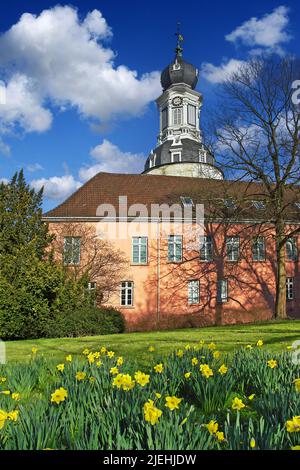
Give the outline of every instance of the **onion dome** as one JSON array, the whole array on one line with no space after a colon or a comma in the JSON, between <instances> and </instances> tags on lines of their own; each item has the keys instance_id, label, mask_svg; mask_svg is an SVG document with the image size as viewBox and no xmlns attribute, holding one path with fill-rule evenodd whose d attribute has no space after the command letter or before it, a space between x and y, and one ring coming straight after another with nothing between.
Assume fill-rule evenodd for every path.
<instances>
[{"instance_id":1,"label":"onion dome","mask_svg":"<svg viewBox=\"0 0 300 470\"><path fill-rule=\"evenodd\" d=\"M183 83L189 86L193 89L196 87L198 80L198 72L195 66L184 61L180 55L176 55L175 60L162 71L161 76L161 84L164 91L172 85L180 83Z\"/></svg>"}]
</instances>

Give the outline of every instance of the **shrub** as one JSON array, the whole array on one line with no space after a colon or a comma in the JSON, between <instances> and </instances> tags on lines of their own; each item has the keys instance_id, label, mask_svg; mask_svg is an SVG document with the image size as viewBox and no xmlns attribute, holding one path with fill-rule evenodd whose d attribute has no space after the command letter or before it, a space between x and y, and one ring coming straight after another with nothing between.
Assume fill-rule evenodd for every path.
<instances>
[{"instance_id":1,"label":"shrub","mask_svg":"<svg viewBox=\"0 0 300 470\"><path fill-rule=\"evenodd\" d=\"M53 316L46 324L43 336L50 337L74 337L90 335L99 335L121 333L124 331L124 320L122 314L116 310L102 307L101 309L94 306L88 305L86 306L82 306L72 311L69 310L63 311Z\"/></svg>"}]
</instances>

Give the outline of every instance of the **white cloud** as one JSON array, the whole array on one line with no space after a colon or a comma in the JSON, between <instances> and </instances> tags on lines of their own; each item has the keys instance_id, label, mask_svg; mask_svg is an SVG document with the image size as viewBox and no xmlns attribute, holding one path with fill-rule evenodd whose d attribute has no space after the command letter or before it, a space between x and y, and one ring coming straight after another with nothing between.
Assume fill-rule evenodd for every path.
<instances>
[{"instance_id":1,"label":"white cloud","mask_svg":"<svg viewBox=\"0 0 300 470\"><path fill-rule=\"evenodd\" d=\"M6 86L6 103L0 106L0 117L2 132L5 130L6 132L13 127L17 125L21 126L26 132L43 132L51 127L52 117L51 112L42 106L42 98L36 90L36 84L34 79L22 74L14 74L9 80Z\"/></svg>"},{"instance_id":2,"label":"white cloud","mask_svg":"<svg viewBox=\"0 0 300 470\"><path fill-rule=\"evenodd\" d=\"M203 63L201 68L203 77L207 80L212 83L222 83L241 67L247 63L241 60L231 59L227 62L223 63L219 66L216 66L210 63Z\"/></svg>"},{"instance_id":3,"label":"white cloud","mask_svg":"<svg viewBox=\"0 0 300 470\"><path fill-rule=\"evenodd\" d=\"M115 145L108 141L105 138L101 144L93 148L90 152L91 157L95 160L96 163L90 166L83 166L78 173L81 180L86 181L99 172L128 173L136 173L142 171L145 159L144 155L140 153L123 152Z\"/></svg>"},{"instance_id":4,"label":"white cloud","mask_svg":"<svg viewBox=\"0 0 300 470\"><path fill-rule=\"evenodd\" d=\"M8 184L9 182L10 181L6 178L0 178L0 184L3 183L4 184Z\"/></svg>"},{"instance_id":5,"label":"white cloud","mask_svg":"<svg viewBox=\"0 0 300 470\"><path fill-rule=\"evenodd\" d=\"M102 143L91 149L90 154L94 162L90 165L86 165L81 167L78 174L78 179L69 174L62 176L55 176L48 178L43 178L32 180L30 184L34 189L39 190L44 186L44 194L46 198L57 200L64 200L80 187L83 183L91 178L96 174L100 172L123 173L138 173L142 171L145 159L144 155L140 153L122 152L119 147L104 138ZM40 164L36 164L31 166L35 168Z\"/></svg>"},{"instance_id":6,"label":"white cloud","mask_svg":"<svg viewBox=\"0 0 300 470\"><path fill-rule=\"evenodd\" d=\"M10 147L0 138L0 153L6 155L4 156L9 156L11 151Z\"/></svg>"},{"instance_id":7,"label":"white cloud","mask_svg":"<svg viewBox=\"0 0 300 470\"><path fill-rule=\"evenodd\" d=\"M159 72L154 72L138 77L137 72L123 65L114 66L115 53L105 44L113 33L99 10L92 11L83 19L79 18L76 8L68 6L56 6L37 15L26 13L22 15L18 22L0 37L0 69L5 70L6 78L6 105L0 107L0 118L6 126L19 126L27 132L43 132L51 126L52 115L47 106L49 102L63 109L75 108L83 117L99 120L108 120L117 115L135 116L142 112L147 104L160 93Z\"/></svg>"},{"instance_id":8,"label":"white cloud","mask_svg":"<svg viewBox=\"0 0 300 470\"><path fill-rule=\"evenodd\" d=\"M64 199L68 197L72 193L80 187L82 183L76 181L72 175L66 175L60 177L56 176L48 178L50 179L43 178L31 181L31 186L37 191L44 187L44 194L46 198L53 199Z\"/></svg>"},{"instance_id":9,"label":"white cloud","mask_svg":"<svg viewBox=\"0 0 300 470\"><path fill-rule=\"evenodd\" d=\"M32 164L28 164L26 167L27 171L31 172L32 173L38 171L43 170L43 166L38 163L34 163Z\"/></svg>"},{"instance_id":10,"label":"white cloud","mask_svg":"<svg viewBox=\"0 0 300 470\"><path fill-rule=\"evenodd\" d=\"M279 50L278 48L280 44L288 42L291 38L290 34L286 31L289 21L288 13L289 9L285 6L278 6L272 13L264 15L262 18L253 17L244 23L229 34L225 36L226 40L235 43L241 43L247 46L253 47L254 46L258 46L270 49Z\"/></svg>"}]
</instances>

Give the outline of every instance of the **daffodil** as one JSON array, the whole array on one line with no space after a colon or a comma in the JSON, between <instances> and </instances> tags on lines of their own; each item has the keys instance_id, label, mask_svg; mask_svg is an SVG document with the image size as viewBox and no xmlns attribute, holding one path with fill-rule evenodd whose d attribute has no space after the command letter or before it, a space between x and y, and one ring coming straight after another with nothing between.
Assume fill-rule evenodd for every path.
<instances>
[{"instance_id":1,"label":"daffodil","mask_svg":"<svg viewBox=\"0 0 300 470\"><path fill-rule=\"evenodd\" d=\"M213 356L214 359L219 359L221 355L222 354L218 351L214 351Z\"/></svg>"},{"instance_id":2,"label":"daffodil","mask_svg":"<svg viewBox=\"0 0 300 470\"><path fill-rule=\"evenodd\" d=\"M95 382L96 378L95 380L95 377L91 376L90 378L89 376L89 381L91 384Z\"/></svg>"},{"instance_id":3,"label":"daffodil","mask_svg":"<svg viewBox=\"0 0 300 470\"><path fill-rule=\"evenodd\" d=\"M7 396L11 394L10 390L3 390L5 391L1 391L0 393L4 395L8 395Z\"/></svg>"},{"instance_id":4,"label":"daffodil","mask_svg":"<svg viewBox=\"0 0 300 470\"><path fill-rule=\"evenodd\" d=\"M17 421L19 415L19 411L17 410L13 410L15 411L12 411L8 413L7 414L7 419L8 419L15 422Z\"/></svg>"},{"instance_id":5,"label":"daffodil","mask_svg":"<svg viewBox=\"0 0 300 470\"><path fill-rule=\"evenodd\" d=\"M246 405L244 404L242 400L237 397L235 397L232 402L232 409L239 410L243 409Z\"/></svg>"},{"instance_id":6,"label":"daffodil","mask_svg":"<svg viewBox=\"0 0 300 470\"><path fill-rule=\"evenodd\" d=\"M96 362L96 367L99 367L97 368L101 367L102 363L103 364L101 360L100 360Z\"/></svg>"},{"instance_id":7,"label":"daffodil","mask_svg":"<svg viewBox=\"0 0 300 470\"><path fill-rule=\"evenodd\" d=\"M257 341L257 345L258 347L262 347L264 343L263 344L263 339L262 341L261 339Z\"/></svg>"},{"instance_id":8,"label":"daffodil","mask_svg":"<svg viewBox=\"0 0 300 470\"><path fill-rule=\"evenodd\" d=\"M190 344L188 344L185 346L185 350L190 350L191 348Z\"/></svg>"},{"instance_id":9,"label":"daffodil","mask_svg":"<svg viewBox=\"0 0 300 470\"><path fill-rule=\"evenodd\" d=\"M128 391L130 390L135 386L135 382L129 374L119 374L114 378L113 382L113 386L115 386L120 389L121 387L124 391Z\"/></svg>"},{"instance_id":10,"label":"daffodil","mask_svg":"<svg viewBox=\"0 0 300 470\"><path fill-rule=\"evenodd\" d=\"M180 349L176 352L176 356L180 358L182 358L184 354L184 351L181 349Z\"/></svg>"},{"instance_id":11,"label":"daffodil","mask_svg":"<svg viewBox=\"0 0 300 470\"><path fill-rule=\"evenodd\" d=\"M72 355L70 354L71 355L67 355L65 359L67 362L72 362Z\"/></svg>"},{"instance_id":12,"label":"daffodil","mask_svg":"<svg viewBox=\"0 0 300 470\"><path fill-rule=\"evenodd\" d=\"M164 367L162 363L160 363L154 366L154 371L157 373L162 373L164 368Z\"/></svg>"},{"instance_id":13,"label":"daffodil","mask_svg":"<svg viewBox=\"0 0 300 470\"><path fill-rule=\"evenodd\" d=\"M8 415L4 410L0 409L0 431L3 428L8 416Z\"/></svg>"},{"instance_id":14,"label":"daffodil","mask_svg":"<svg viewBox=\"0 0 300 470\"><path fill-rule=\"evenodd\" d=\"M119 358L118 356L117 362L117 366L122 366L124 361L123 359L124 358L120 356Z\"/></svg>"},{"instance_id":15,"label":"daffodil","mask_svg":"<svg viewBox=\"0 0 300 470\"><path fill-rule=\"evenodd\" d=\"M80 372L82 371L76 373L76 380L79 381L83 381L86 377L86 373L84 372Z\"/></svg>"},{"instance_id":16,"label":"daffodil","mask_svg":"<svg viewBox=\"0 0 300 470\"><path fill-rule=\"evenodd\" d=\"M38 351L38 348L36 347L32 347L31 351L33 355L36 355Z\"/></svg>"},{"instance_id":17,"label":"daffodil","mask_svg":"<svg viewBox=\"0 0 300 470\"><path fill-rule=\"evenodd\" d=\"M286 421L286 428L287 432L291 433L295 432L299 432L300 430L300 416L295 416L290 420Z\"/></svg>"},{"instance_id":18,"label":"daffodil","mask_svg":"<svg viewBox=\"0 0 300 470\"><path fill-rule=\"evenodd\" d=\"M90 352L88 348L85 348L82 353L83 355L88 356Z\"/></svg>"},{"instance_id":19,"label":"daffodil","mask_svg":"<svg viewBox=\"0 0 300 470\"><path fill-rule=\"evenodd\" d=\"M148 349L149 352L154 352L155 350L156 349L152 346L151 345Z\"/></svg>"},{"instance_id":20,"label":"daffodil","mask_svg":"<svg viewBox=\"0 0 300 470\"><path fill-rule=\"evenodd\" d=\"M186 372L184 375L185 378L188 379L191 377L191 372Z\"/></svg>"},{"instance_id":21,"label":"daffodil","mask_svg":"<svg viewBox=\"0 0 300 470\"><path fill-rule=\"evenodd\" d=\"M7 379L6 377L0 377L0 383L4 383L8 380Z\"/></svg>"},{"instance_id":22,"label":"daffodil","mask_svg":"<svg viewBox=\"0 0 300 470\"><path fill-rule=\"evenodd\" d=\"M108 350L107 355L109 358L113 358L115 354L115 352L113 351L109 351Z\"/></svg>"},{"instance_id":23,"label":"daffodil","mask_svg":"<svg viewBox=\"0 0 300 470\"><path fill-rule=\"evenodd\" d=\"M218 423L214 420L212 420L207 424L205 426L211 435L215 434L218 430Z\"/></svg>"},{"instance_id":24,"label":"daffodil","mask_svg":"<svg viewBox=\"0 0 300 470\"><path fill-rule=\"evenodd\" d=\"M225 375L227 373L228 369L228 367L224 364L222 364L218 370L218 371L221 375Z\"/></svg>"},{"instance_id":25,"label":"daffodil","mask_svg":"<svg viewBox=\"0 0 300 470\"><path fill-rule=\"evenodd\" d=\"M14 392L13 394L12 392L11 398L16 401L19 401L20 399L20 393Z\"/></svg>"},{"instance_id":26,"label":"daffodil","mask_svg":"<svg viewBox=\"0 0 300 470\"><path fill-rule=\"evenodd\" d=\"M166 400L165 406L167 407L172 411L176 409L179 409L179 404L181 403L182 399L183 398L178 398L175 396L167 396L165 400Z\"/></svg>"},{"instance_id":27,"label":"daffodil","mask_svg":"<svg viewBox=\"0 0 300 470\"><path fill-rule=\"evenodd\" d=\"M144 373L140 371L137 371L134 376L136 382L143 387L147 384L149 383L150 379L150 375Z\"/></svg>"},{"instance_id":28,"label":"daffodil","mask_svg":"<svg viewBox=\"0 0 300 470\"><path fill-rule=\"evenodd\" d=\"M100 352L100 354L104 355L104 353L105 355L107 351L106 347L102 346L104 347L101 347Z\"/></svg>"},{"instance_id":29,"label":"daffodil","mask_svg":"<svg viewBox=\"0 0 300 470\"><path fill-rule=\"evenodd\" d=\"M116 375L120 372L119 371L117 367L112 367L110 370L110 374L112 375Z\"/></svg>"},{"instance_id":30,"label":"daffodil","mask_svg":"<svg viewBox=\"0 0 300 470\"><path fill-rule=\"evenodd\" d=\"M272 369L275 369L273 368L277 367L278 364L276 360L272 359L273 360L268 360L267 363L268 367Z\"/></svg>"},{"instance_id":31,"label":"daffodil","mask_svg":"<svg viewBox=\"0 0 300 470\"><path fill-rule=\"evenodd\" d=\"M162 395L160 393L156 392L155 394L156 398L160 399Z\"/></svg>"},{"instance_id":32,"label":"daffodil","mask_svg":"<svg viewBox=\"0 0 300 470\"><path fill-rule=\"evenodd\" d=\"M256 444L256 442L254 438L252 437L250 441L250 448L253 448L251 449L255 448Z\"/></svg>"},{"instance_id":33,"label":"daffodil","mask_svg":"<svg viewBox=\"0 0 300 470\"><path fill-rule=\"evenodd\" d=\"M151 424L151 425L155 425L158 421L162 414L162 410L158 409L154 404L153 400L149 400L144 405L143 409L144 415L145 420Z\"/></svg>"},{"instance_id":34,"label":"daffodil","mask_svg":"<svg viewBox=\"0 0 300 470\"><path fill-rule=\"evenodd\" d=\"M213 376L213 372L211 368L210 368L208 364L201 364L199 369L202 375L203 376L208 379L209 377Z\"/></svg>"},{"instance_id":35,"label":"daffodil","mask_svg":"<svg viewBox=\"0 0 300 470\"><path fill-rule=\"evenodd\" d=\"M223 442L225 440L224 433L220 431L217 431L215 434L217 439L219 442Z\"/></svg>"},{"instance_id":36,"label":"daffodil","mask_svg":"<svg viewBox=\"0 0 300 470\"><path fill-rule=\"evenodd\" d=\"M58 364L56 367L57 370L61 372L63 372L65 367L65 364L61 363L63 364Z\"/></svg>"},{"instance_id":37,"label":"daffodil","mask_svg":"<svg viewBox=\"0 0 300 470\"><path fill-rule=\"evenodd\" d=\"M95 361L95 354L91 352L87 355L87 357L89 364L93 364Z\"/></svg>"},{"instance_id":38,"label":"daffodil","mask_svg":"<svg viewBox=\"0 0 300 470\"><path fill-rule=\"evenodd\" d=\"M61 388L55 390L51 395L51 402L58 404L59 404L64 401L68 397L68 393L67 390L62 387L59 387Z\"/></svg>"},{"instance_id":39,"label":"daffodil","mask_svg":"<svg viewBox=\"0 0 300 470\"><path fill-rule=\"evenodd\" d=\"M255 395L256 394L252 394L248 396L248 400L252 401L254 399Z\"/></svg>"},{"instance_id":40,"label":"daffodil","mask_svg":"<svg viewBox=\"0 0 300 470\"><path fill-rule=\"evenodd\" d=\"M300 392L300 378L298 378L294 380L295 387L296 391Z\"/></svg>"},{"instance_id":41,"label":"daffodil","mask_svg":"<svg viewBox=\"0 0 300 470\"><path fill-rule=\"evenodd\" d=\"M252 345L248 344L247 346L246 344L246 349L251 350L253 349Z\"/></svg>"},{"instance_id":42,"label":"daffodil","mask_svg":"<svg viewBox=\"0 0 300 470\"><path fill-rule=\"evenodd\" d=\"M208 345L208 349L211 350L215 350L216 348L216 344L213 342L212 342Z\"/></svg>"},{"instance_id":43,"label":"daffodil","mask_svg":"<svg viewBox=\"0 0 300 470\"><path fill-rule=\"evenodd\" d=\"M198 365L198 360L195 356L193 359L192 357L192 366L194 366Z\"/></svg>"}]
</instances>

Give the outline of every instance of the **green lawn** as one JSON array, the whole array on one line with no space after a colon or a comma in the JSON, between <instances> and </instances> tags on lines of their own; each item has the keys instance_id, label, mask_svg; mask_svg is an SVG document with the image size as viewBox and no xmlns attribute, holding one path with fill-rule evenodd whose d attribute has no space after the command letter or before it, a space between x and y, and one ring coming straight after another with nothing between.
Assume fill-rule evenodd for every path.
<instances>
[{"instance_id":1,"label":"green lawn","mask_svg":"<svg viewBox=\"0 0 300 470\"><path fill-rule=\"evenodd\" d=\"M115 351L117 355L122 355L128 358L136 360L141 364L146 364L149 357L148 346L153 345L156 351L151 354L164 355L177 348L183 347L188 343L192 346L203 340L207 342L214 341L220 351L231 352L237 347L249 344L255 345L258 339L263 339L265 347L269 350L276 351L285 350L294 340L300 340L300 321L271 322L247 325L240 325L166 331L160 331L88 337L53 339L43 339L7 342L7 357L9 362L16 361L27 361L31 354L31 347L36 346L41 354L51 358L62 359L68 354L76 355L81 353L85 347L95 351L104 346Z\"/></svg>"}]
</instances>

